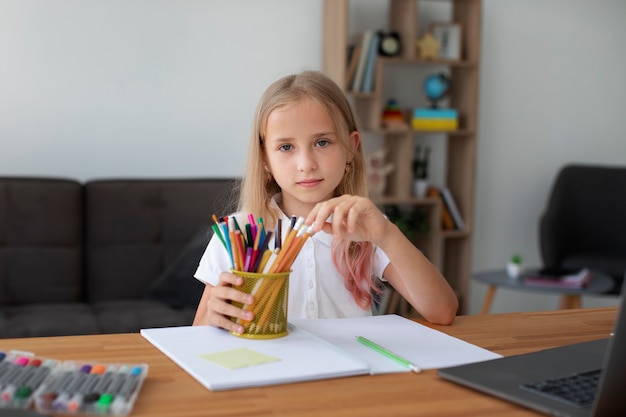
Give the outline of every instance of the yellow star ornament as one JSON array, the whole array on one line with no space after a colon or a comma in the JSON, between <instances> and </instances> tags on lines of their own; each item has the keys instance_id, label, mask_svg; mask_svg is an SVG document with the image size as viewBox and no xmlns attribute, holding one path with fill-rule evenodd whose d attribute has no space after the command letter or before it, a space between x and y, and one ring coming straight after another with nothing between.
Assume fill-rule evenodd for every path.
<instances>
[{"instance_id":1,"label":"yellow star ornament","mask_svg":"<svg viewBox=\"0 0 626 417\"><path fill-rule=\"evenodd\" d=\"M438 59L439 55L439 51L441 47L441 43L429 32L426 32L416 43L418 57L425 60L434 60Z\"/></svg>"}]
</instances>

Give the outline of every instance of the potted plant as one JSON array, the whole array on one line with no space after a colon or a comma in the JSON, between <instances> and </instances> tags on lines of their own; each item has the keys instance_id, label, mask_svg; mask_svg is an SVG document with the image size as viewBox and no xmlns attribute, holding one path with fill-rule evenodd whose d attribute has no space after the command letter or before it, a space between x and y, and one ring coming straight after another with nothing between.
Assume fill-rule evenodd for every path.
<instances>
[{"instance_id":1,"label":"potted plant","mask_svg":"<svg viewBox=\"0 0 626 417\"><path fill-rule=\"evenodd\" d=\"M510 278L518 278L521 274L523 270L523 260L520 254L513 254L510 260L507 264L507 273Z\"/></svg>"},{"instance_id":2,"label":"potted plant","mask_svg":"<svg viewBox=\"0 0 626 417\"><path fill-rule=\"evenodd\" d=\"M418 235L429 233L429 219L428 212L419 207L414 207L412 210L406 211L401 210L399 206L395 205L385 205L383 208L384 213L388 216L391 221L398 226L398 227L409 240L415 243Z\"/></svg>"}]
</instances>

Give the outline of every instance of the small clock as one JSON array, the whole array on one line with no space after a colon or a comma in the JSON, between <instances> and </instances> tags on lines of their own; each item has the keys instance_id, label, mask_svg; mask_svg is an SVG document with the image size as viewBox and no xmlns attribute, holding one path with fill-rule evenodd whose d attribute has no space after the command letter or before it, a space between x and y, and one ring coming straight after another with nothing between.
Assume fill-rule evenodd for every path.
<instances>
[{"instance_id":1,"label":"small clock","mask_svg":"<svg viewBox=\"0 0 626 417\"><path fill-rule=\"evenodd\" d=\"M397 56L401 53L401 44L400 37L398 33L394 31L388 32L382 32L382 31L378 33L380 41L379 44L379 54L381 55L390 57Z\"/></svg>"}]
</instances>

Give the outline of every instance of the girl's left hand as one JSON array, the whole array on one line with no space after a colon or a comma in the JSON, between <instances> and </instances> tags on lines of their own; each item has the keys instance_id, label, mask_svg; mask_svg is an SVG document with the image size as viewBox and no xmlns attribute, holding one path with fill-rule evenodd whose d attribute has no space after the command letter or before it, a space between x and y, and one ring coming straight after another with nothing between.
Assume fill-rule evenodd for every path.
<instances>
[{"instance_id":1,"label":"girl's left hand","mask_svg":"<svg viewBox=\"0 0 626 417\"><path fill-rule=\"evenodd\" d=\"M390 222L370 199L363 197L351 195L342 195L317 204L305 219L305 224L312 225L315 232L322 231L333 235L337 239L347 239L353 241L369 241L379 246L386 238L390 230ZM331 214L332 219L327 220Z\"/></svg>"}]
</instances>

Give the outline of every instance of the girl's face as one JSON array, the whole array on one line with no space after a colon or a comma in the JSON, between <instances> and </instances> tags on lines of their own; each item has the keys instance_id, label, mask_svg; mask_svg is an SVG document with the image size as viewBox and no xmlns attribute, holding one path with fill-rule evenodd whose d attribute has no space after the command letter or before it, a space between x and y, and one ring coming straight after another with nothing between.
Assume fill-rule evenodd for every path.
<instances>
[{"instance_id":1,"label":"girl's face","mask_svg":"<svg viewBox=\"0 0 626 417\"><path fill-rule=\"evenodd\" d=\"M304 99L293 104L273 110L267 120L265 136L265 148L266 166L282 190L282 208L286 215L306 216L317 203L332 198L334 191L339 184L345 172L345 165L352 159L340 141L331 118L321 105L310 99ZM353 132L351 136L352 145L356 147L359 142L359 133Z\"/></svg>"}]
</instances>

